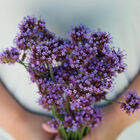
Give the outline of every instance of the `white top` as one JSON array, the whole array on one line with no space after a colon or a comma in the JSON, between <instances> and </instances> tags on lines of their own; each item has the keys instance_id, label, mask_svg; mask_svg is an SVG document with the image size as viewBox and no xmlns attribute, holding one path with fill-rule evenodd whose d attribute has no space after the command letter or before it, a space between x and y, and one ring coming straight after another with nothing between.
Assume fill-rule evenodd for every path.
<instances>
[{"instance_id":1,"label":"white top","mask_svg":"<svg viewBox=\"0 0 140 140\"><path fill-rule=\"evenodd\" d=\"M71 26L82 24L86 25L91 29L101 28L104 31L110 32L113 38L114 46L119 47L125 50L128 56L126 62L128 65L128 69L122 74L117 78L115 90L109 96L109 98L115 97L119 93L125 88L134 77L138 71L140 66L140 40L139 42L140 34L140 1L136 0L119 0L115 1L111 0L59 0L29 0L20 1L18 0L6 0L4 1L0 1L0 19L1 17L0 26L0 50L13 45L13 40L18 30L17 25L22 20L24 16L30 15L41 16L47 19L47 25L48 29L60 36L65 37ZM29 109L33 111L42 112L46 113L46 111L44 110L37 104L38 96L36 93L37 89L36 85L30 82L28 73L24 70L23 66L17 64L13 66L1 65L0 63L0 76L4 82L12 92L19 102ZM122 140L126 139L129 140L136 140L130 136L128 137L123 137ZM134 130L139 129L140 131L140 125ZM140 135L136 135L139 139L140 139ZM128 130L126 131L130 134Z\"/></svg>"}]
</instances>

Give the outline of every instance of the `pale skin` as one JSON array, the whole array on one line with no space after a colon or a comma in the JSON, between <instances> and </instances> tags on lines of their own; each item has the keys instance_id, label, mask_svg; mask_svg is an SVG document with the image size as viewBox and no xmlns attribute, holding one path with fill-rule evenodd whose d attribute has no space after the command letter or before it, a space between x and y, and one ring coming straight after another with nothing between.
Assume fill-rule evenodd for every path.
<instances>
[{"instance_id":1,"label":"pale skin","mask_svg":"<svg viewBox=\"0 0 140 140\"><path fill-rule=\"evenodd\" d=\"M17 140L55 140L61 140L61 139L58 134L57 130L51 130L44 122L50 119L46 117L30 113L23 109L14 99L8 92L0 82L0 127L7 131L10 134ZM130 117L126 114L125 113L120 111L120 106L117 104L113 104L103 108L104 112L104 123L102 123L85 137L84 136L83 140L116 140L120 133L140 118L140 111L137 111L136 114ZM139 73L124 93L126 93L128 89L136 89L140 97L140 75ZM117 99L118 101L121 97Z\"/></svg>"},{"instance_id":2,"label":"pale skin","mask_svg":"<svg viewBox=\"0 0 140 140\"><path fill-rule=\"evenodd\" d=\"M42 131L42 123L49 120L50 118L38 115L28 112L21 107L16 101L8 92L0 82L0 128L4 129L6 131L17 140L50 140L54 139L54 134L50 133L46 133L43 129Z\"/></svg>"},{"instance_id":3,"label":"pale skin","mask_svg":"<svg viewBox=\"0 0 140 140\"><path fill-rule=\"evenodd\" d=\"M140 119L140 110L135 113L134 115L130 116L124 112L123 113L120 109L120 105L118 104L112 104L103 108L104 116L104 122L99 125L98 127L93 130L86 136L81 140L116 140L117 138L120 134L122 132L128 127L138 120ZM127 93L128 91L128 89L136 89L138 93L139 97L140 95L140 72L136 77L123 93ZM49 126L45 126L44 129L47 133L48 132L50 131ZM61 140L60 136L59 135L54 139L58 140ZM120 97L116 100L119 101L120 101L122 97Z\"/></svg>"},{"instance_id":4,"label":"pale skin","mask_svg":"<svg viewBox=\"0 0 140 140\"><path fill-rule=\"evenodd\" d=\"M122 132L128 127L139 119L140 119L140 110L136 112L136 114L131 116L131 117L126 114L125 112L121 112L120 109L120 105L118 104L114 104L103 108L104 112L105 112L104 117L104 123L100 124L97 128L90 132L91 133L82 140L86 140L116 140L117 138L120 134ZM140 97L140 75L139 73L135 79L124 92L125 93L129 92L128 91L128 89L136 89ZM117 100L119 101L121 98L120 96Z\"/></svg>"}]
</instances>

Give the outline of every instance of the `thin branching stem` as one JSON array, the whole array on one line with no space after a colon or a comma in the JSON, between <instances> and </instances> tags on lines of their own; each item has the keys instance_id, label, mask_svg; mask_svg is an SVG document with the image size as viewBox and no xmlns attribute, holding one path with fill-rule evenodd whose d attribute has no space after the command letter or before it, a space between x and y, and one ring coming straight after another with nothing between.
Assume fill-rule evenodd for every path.
<instances>
[{"instance_id":1,"label":"thin branching stem","mask_svg":"<svg viewBox=\"0 0 140 140\"><path fill-rule=\"evenodd\" d=\"M114 101L114 100L102 99L103 100L107 102L112 103L120 104L122 102Z\"/></svg>"},{"instance_id":2,"label":"thin branching stem","mask_svg":"<svg viewBox=\"0 0 140 140\"><path fill-rule=\"evenodd\" d=\"M34 71L35 72L36 72L41 76L48 77L46 74L34 69L31 67L30 67L24 63L20 61L21 62L17 62L22 65L27 69L28 68Z\"/></svg>"}]
</instances>

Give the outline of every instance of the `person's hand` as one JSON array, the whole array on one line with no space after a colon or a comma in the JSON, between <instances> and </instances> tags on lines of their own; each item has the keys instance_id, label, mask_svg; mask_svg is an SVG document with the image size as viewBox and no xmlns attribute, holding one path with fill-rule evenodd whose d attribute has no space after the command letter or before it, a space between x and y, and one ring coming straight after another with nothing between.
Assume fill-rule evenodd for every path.
<instances>
[{"instance_id":1,"label":"person's hand","mask_svg":"<svg viewBox=\"0 0 140 140\"><path fill-rule=\"evenodd\" d=\"M48 124L44 123L42 125L42 129L47 133L56 135L54 136L54 140L62 140L62 139L58 131L59 130L52 130Z\"/></svg>"},{"instance_id":2,"label":"person's hand","mask_svg":"<svg viewBox=\"0 0 140 140\"><path fill-rule=\"evenodd\" d=\"M82 139L83 140L116 140L120 133L126 129L129 126L138 120L139 120L140 116L140 110L135 113L135 115L132 115L130 118L125 112L121 112L120 109L120 104L114 104L107 106L103 108L104 116L103 114L104 120L104 122L99 124L99 126L98 127L93 129L89 134ZM139 87L140 79L140 74L137 75L137 76L132 82L129 86L127 90L123 93L127 93L128 91L128 89L136 89L140 97L140 85ZM48 126L44 124L43 127L44 130L48 133L50 130L49 126ZM54 138L57 140L61 140L61 139L58 133L57 137ZM121 97L117 99L117 100L121 100Z\"/></svg>"},{"instance_id":3,"label":"person's hand","mask_svg":"<svg viewBox=\"0 0 140 140\"><path fill-rule=\"evenodd\" d=\"M86 136L81 140L116 140L116 139L119 134L121 130L119 128L119 124L117 128L116 126L116 124L115 120L116 120L118 116L114 116L115 113L113 112L115 111L113 107L113 105L109 105L109 106L103 108L104 116L104 122L99 124L99 126L93 130ZM46 124L44 124L42 125L44 130L48 133L49 132L50 134L51 130L50 127ZM55 137L55 140L62 140L59 134ZM57 133L57 129L56 132L54 133Z\"/></svg>"},{"instance_id":4,"label":"person's hand","mask_svg":"<svg viewBox=\"0 0 140 140\"><path fill-rule=\"evenodd\" d=\"M42 116L33 114L29 114L29 115L25 121L26 121L25 126L26 130L24 130L28 132L26 132L26 136L28 133L28 137L25 139L28 140L26 139L31 140L53 140L55 135L55 133L44 133L46 132L42 130L41 125L42 123L48 121L49 119L49 118Z\"/></svg>"},{"instance_id":5,"label":"person's hand","mask_svg":"<svg viewBox=\"0 0 140 140\"><path fill-rule=\"evenodd\" d=\"M55 135L55 134L50 133L46 133L42 128L41 126L43 122L45 122L49 120L49 118L34 114L28 112L18 104L14 98L10 95L8 91L2 83L0 81L0 128L4 129L4 130L17 140L53 140Z\"/></svg>"},{"instance_id":6,"label":"person's hand","mask_svg":"<svg viewBox=\"0 0 140 140\"><path fill-rule=\"evenodd\" d=\"M49 120L49 118L42 116L26 112L26 113L19 117L18 116L15 122L13 122L13 132L10 133L15 135L11 135L17 140L54 140L55 136L55 132L46 132L43 130L42 129L41 124ZM17 133L14 132L16 131Z\"/></svg>"},{"instance_id":7,"label":"person's hand","mask_svg":"<svg viewBox=\"0 0 140 140\"><path fill-rule=\"evenodd\" d=\"M117 121L119 118L120 117L116 115L115 111L116 111L113 107L113 105L109 105L109 106L103 108L104 115L102 116L104 116L104 120L103 122L99 124L99 126L90 131L90 133L81 140L116 140L118 136L121 132L121 130L119 124L116 123L119 121Z\"/></svg>"}]
</instances>

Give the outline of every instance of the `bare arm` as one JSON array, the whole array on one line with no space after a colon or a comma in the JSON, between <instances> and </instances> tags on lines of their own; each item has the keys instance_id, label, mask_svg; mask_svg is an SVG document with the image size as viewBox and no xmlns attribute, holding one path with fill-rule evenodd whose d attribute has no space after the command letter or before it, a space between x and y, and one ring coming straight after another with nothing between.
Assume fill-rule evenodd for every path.
<instances>
[{"instance_id":1,"label":"bare arm","mask_svg":"<svg viewBox=\"0 0 140 140\"><path fill-rule=\"evenodd\" d=\"M0 83L0 127L7 131L9 133L17 140L49 140L53 138L53 135L48 133L46 133L41 129L41 125L43 122L48 120L48 118L46 117L41 117L43 116L33 114L28 112L22 108L8 92L1 82Z\"/></svg>"},{"instance_id":2,"label":"bare arm","mask_svg":"<svg viewBox=\"0 0 140 140\"><path fill-rule=\"evenodd\" d=\"M135 122L140 119L140 110L139 110L133 115L129 117L128 114L124 113L126 112L121 112L120 110L120 106L115 104L113 105L112 106L116 112L115 114L119 117L115 117L116 119L116 126L118 125L117 123L119 123L119 129L118 133L120 133L124 130L129 126ZM140 74L138 74L131 84L129 86L124 92L125 93L129 92L128 91L128 89L136 89L138 93L139 97L140 95ZM119 97L118 100L121 100L121 97Z\"/></svg>"},{"instance_id":3,"label":"bare arm","mask_svg":"<svg viewBox=\"0 0 140 140\"><path fill-rule=\"evenodd\" d=\"M8 92L5 88L1 82L0 84L0 127L1 127L11 133L13 133L13 131L10 126L13 126L15 121L16 122L18 123L20 119L22 119L24 114L26 114L24 109L21 107L19 105Z\"/></svg>"},{"instance_id":4,"label":"bare arm","mask_svg":"<svg viewBox=\"0 0 140 140\"><path fill-rule=\"evenodd\" d=\"M93 130L85 137L81 140L116 140L116 139L120 134L122 132L128 127L139 119L140 119L140 110L136 112L136 114L131 116L131 117L126 114L126 113L121 111L120 108L120 104L112 104L103 108L104 116L104 122L99 125L98 127ZM128 87L123 93L127 93L128 91L128 89L136 89L138 93L139 97L140 95L140 72ZM48 129L50 127L46 125L43 129L47 132L48 132ZM61 140L61 139L58 134L58 137L54 140ZM120 101L122 97L120 97L116 100Z\"/></svg>"},{"instance_id":5,"label":"bare arm","mask_svg":"<svg viewBox=\"0 0 140 140\"><path fill-rule=\"evenodd\" d=\"M122 132L128 127L139 119L140 119L140 110L135 113L137 114L130 116L124 112L123 113L120 109L120 105L118 104L112 104L103 108L104 114L104 123L102 123L96 128L92 131L91 131L89 135L88 135L82 140L116 140L116 139L120 134ZM125 93L129 90L127 89L136 89L140 97L140 75L139 73L136 77L128 87L123 93ZM120 100L122 98L120 97L116 100Z\"/></svg>"}]
</instances>

